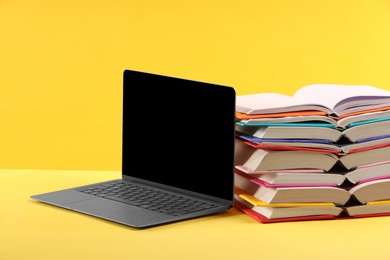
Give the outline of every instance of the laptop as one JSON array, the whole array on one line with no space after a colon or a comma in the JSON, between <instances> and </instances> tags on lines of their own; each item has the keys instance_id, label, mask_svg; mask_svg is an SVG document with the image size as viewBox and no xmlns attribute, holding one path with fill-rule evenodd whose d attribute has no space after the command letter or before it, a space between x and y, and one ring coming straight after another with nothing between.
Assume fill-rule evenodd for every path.
<instances>
[{"instance_id":1,"label":"laptop","mask_svg":"<svg viewBox=\"0 0 390 260\"><path fill-rule=\"evenodd\" d=\"M233 207L234 178L235 102L236 94L233 87L145 72L126 69L123 73L122 151L122 163L121 178L109 181L64 189L31 196L31 199L136 228L144 228L186 220L224 212Z\"/></svg>"}]
</instances>

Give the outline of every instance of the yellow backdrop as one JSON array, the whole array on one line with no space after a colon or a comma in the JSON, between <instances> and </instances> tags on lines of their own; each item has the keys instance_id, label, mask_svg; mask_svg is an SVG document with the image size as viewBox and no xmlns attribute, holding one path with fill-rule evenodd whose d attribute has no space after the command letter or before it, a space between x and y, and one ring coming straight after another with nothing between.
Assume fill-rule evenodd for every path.
<instances>
[{"instance_id":1,"label":"yellow backdrop","mask_svg":"<svg viewBox=\"0 0 390 260\"><path fill-rule=\"evenodd\" d=\"M164 0L134 1L129 0L113 1L80 0L54 1L0 0L0 111L1 115L0 146L0 168L61 169L121 170L121 103L122 73L125 68L134 69L234 86L239 95L251 92L270 91L290 94L303 85L314 83L368 84L390 89L390 1L342 0L253 1L223 0L174 1ZM140 101L146 97L134 97Z\"/></svg>"}]
</instances>

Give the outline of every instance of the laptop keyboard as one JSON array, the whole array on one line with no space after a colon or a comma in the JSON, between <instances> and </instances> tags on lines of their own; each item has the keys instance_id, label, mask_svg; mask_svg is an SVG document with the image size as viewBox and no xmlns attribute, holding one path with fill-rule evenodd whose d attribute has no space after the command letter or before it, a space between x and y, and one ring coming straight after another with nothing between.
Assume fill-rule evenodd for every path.
<instances>
[{"instance_id":1,"label":"laptop keyboard","mask_svg":"<svg viewBox=\"0 0 390 260\"><path fill-rule=\"evenodd\" d=\"M86 187L76 188L76 190L84 193L117 201L142 208L174 216L178 216L210 208L218 207L218 205L201 200L198 200L176 194L166 192L137 184L125 182L119 180L119 181L112 182L87 186Z\"/></svg>"}]
</instances>

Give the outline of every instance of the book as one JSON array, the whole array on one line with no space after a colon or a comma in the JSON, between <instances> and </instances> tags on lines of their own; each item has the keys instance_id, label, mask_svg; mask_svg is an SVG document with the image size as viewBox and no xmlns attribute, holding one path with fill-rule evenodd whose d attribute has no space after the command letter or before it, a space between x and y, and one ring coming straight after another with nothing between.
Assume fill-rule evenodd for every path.
<instances>
[{"instance_id":1,"label":"book","mask_svg":"<svg viewBox=\"0 0 390 260\"><path fill-rule=\"evenodd\" d=\"M266 126L262 127L246 126L236 125L237 135L242 136L249 136L254 137L258 140L262 141L271 140L276 141L279 139L287 140L285 139L300 140L323 140L324 143L337 142L342 136L342 132L332 128L320 127L296 127L292 126L290 127Z\"/></svg>"},{"instance_id":2,"label":"book","mask_svg":"<svg viewBox=\"0 0 390 260\"><path fill-rule=\"evenodd\" d=\"M390 91L367 85L324 84L311 84L300 88L291 96L286 95L279 93L257 93L238 96L236 100L236 111L247 114L267 114L306 111L321 111L336 118L346 117L358 114L388 110L390 106Z\"/></svg>"},{"instance_id":3,"label":"book","mask_svg":"<svg viewBox=\"0 0 390 260\"><path fill-rule=\"evenodd\" d=\"M245 191L237 186L252 185L253 184L240 184L235 187L234 201L237 208L245 213L261 222L267 223L289 221L318 219L321 215L325 219L329 219L355 217L363 217L390 216L390 198L389 200L390 179L385 180L375 181L355 186L354 189L344 189L350 193L350 199L343 204L331 202L313 201L295 201L289 200L268 202L261 200L261 196L256 192L252 194L248 193L248 186ZM238 177L240 183L247 180ZM298 188L294 191L301 191ZM298 193L294 196L300 196ZM312 189L318 190L316 187Z\"/></svg>"},{"instance_id":4,"label":"book","mask_svg":"<svg viewBox=\"0 0 390 260\"><path fill-rule=\"evenodd\" d=\"M242 140L238 138L235 138L235 149L234 153L235 165L241 165L245 163L249 158L257 149L256 147L251 146L247 144Z\"/></svg>"},{"instance_id":5,"label":"book","mask_svg":"<svg viewBox=\"0 0 390 260\"><path fill-rule=\"evenodd\" d=\"M343 174L331 173L326 173L320 170L291 170L261 171L251 172L246 168L239 165L235 167L235 173L239 174L244 175L253 182L267 187L271 187L312 186L340 186L347 180L347 176Z\"/></svg>"},{"instance_id":6,"label":"book","mask_svg":"<svg viewBox=\"0 0 390 260\"><path fill-rule=\"evenodd\" d=\"M355 184L362 182L366 182L371 180L380 179L390 178L390 161L382 161L384 162L380 162L371 164L361 165L356 168L343 174L350 183Z\"/></svg>"},{"instance_id":7,"label":"book","mask_svg":"<svg viewBox=\"0 0 390 260\"><path fill-rule=\"evenodd\" d=\"M344 155L350 153L374 149L383 147L390 146L390 137L380 138L374 138L371 140L367 140L363 142L341 144L333 143L321 142L317 140L307 139L274 139L260 140L255 137L241 135L237 135L239 139L246 141L245 143L250 146L257 149L284 150L304 150L311 151L328 152L335 153L340 155Z\"/></svg>"},{"instance_id":8,"label":"book","mask_svg":"<svg viewBox=\"0 0 390 260\"><path fill-rule=\"evenodd\" d=\"M268 186L278 186L280 187L284 185L289 186L295 185L296 186L332 186L351 185L374 180L390 178L390 161L376 163L359 166L351 171L327 173L322 170L314 169L297 169L277 170L253 171L241 165L235 165L235 172L239 174L244 174L253 180L257 179L262 181L268 183Z\"/></svg>"},{"instance_id":9,"label":"book","mask_svg":"<svg viewBox=\"0 0 390 260\"><path fill-rule=\"evenodd\" d=\"M238 209L252 218L257 221L263 223L273 223L288 222L299 221L320 220L329 220L336 219L336 216L332 215L322 215L300 216L296 217L276 218L272 219L268 218L257 212L253 210L252 211L252 207L249 207L239 202L238 200L234 199L234 207Z\"/></svg>"},{"instance_id":10,"label":"book","mask_svg":"<svg viewBox=\"0 0 390 260\"><path fill-rule=\"evenodd\" d=\"M337 206L333 203L329 202L309 202L289 203L274 203L272 204L262 201L251 195L247 194L243 191L236 187L235 188L235 195L241 197L241 198L255 206L268 207L299 207L308 206L312 207L319 206Z\"/></svg>"},{"instance_id":11,"label":"book","mask_svg":"<svg viewBox=\"0 0 390 260\"><path fill-rule=\"evenodd\" d=\"M369 140L381 139L390 137L389 128L390 130L390 120L380 121L367 124L362 124L342 130L338 130L334 128L311 126L302 127L294 126L245 126L238 124L236 126L237 135L248 138L251 137L255 140L260 141L266 141L268 140L277 141L277 139L304 140L308 140L313 142L316 140L322 140L322 143L338 142L341 138L345 138L344 142L348 141L349 143L362 142Z\"/></svg>"},{"instance_id":12,"label":"book","mask_svg":"<svg viewBox=\"0 0 390 260\"><path fill-rule=\"evenodd\" d=\"M346 130L342 131L342 135L352 142L363 142L368 139L376 138L377 139L381 137L383 138L386 137L390 137L390 131L389 133L390 125L390 120L385 121L373 122L369 124L363 124L348 128Z\"/></svg>"},{"instance_id":13,"label":"book","mask_svg":"<svg viewBox=\"0 0 390 260\"><path fill-rule=\"evenodd\" d=\"M256 184L248 179L239 174L235 174L235 185L238 189L259 199L260 200L270 204L279 203L295 203L318 202L326 202L333 203L337 205L345 205L351 196L351 193L343 188L327 186L315 187L299 187L277 188L270 188Z\"/></svg>"},{"instance_id":14,"label":"book","mask_svg":"<svg viewBox=\"0 0 390 260\"><path fill-rule=\"evenodd\" d=\"M265 216L254 210L255 206L247 203L243 203L243 201L238 199L235 196L234 201L234 207L238 209L257 221L263 223L272 223L289 222L298 221L321 220L329 220L351 218L375 217L386 216L390 216L390 201L384 201L383 203L369 204L342 208L342 210L337 216L337 212L333 213L329 212L328 214L316 214L319 212L313 212L314 215L308 215L308 213L303 211L301 214L297 213L297 209L292 209L294 214L287 215L287 217L278 217L268 218Z\"/></svg>"},{"instance_id":15,"label":"book","mask_svg":"<svg viewBox=\"0 0 390 260\"><path fill-rule=\"evenodd\" d=\"M390 158L390 146L386 146L373 149L364 149L354 152L350 152L347 154L337 155L335 151L320 151L317 149L316 151L305 149L293 149L285 150L289 147L282 147L285 148L280 150L262 149L257 149L260 147L253 147L251 143L248 143L241 140L236 140L238 149L237 153L241 152L246 155L241 155L240 160L236 162L252 171L267 170L296 169L320 169L326 171L330 170L338 164L346 170L351 170L359 166L374 163L386 161Z\"/></svg>"},{"instance_id":16,"label":"book","mask_svg":"<svg viewBox=\"0 0 390 260\"><path fill-rule=\"evenodd\" d=\"M237 146L238 146L241 152L245 152L247 156L242 156L242 158L249 158L248 154L249 155L257 149L274 150L289 150L308 151L312 151L332 153L339 154L344 153L344 148L332 143L328 143L316 140L302 139L279 139L259 140L255 137L246 136L238 135L236 139ZM360 145L365 148L368 145Z\"/></svg>"},{"instance_id":17,"label":"book","mask_svg":"<svg viewBox=\"0 0 390 260\"><path fill-rule=\"evenodd\" d=\"M266 170L298 169L321 169L325 171L329 171L338 162L338 158L336 154L325 152L299 151L292 150L288 151L283 150L281 151L274 150L256 149L253 153L243 165L245 167L253 171Z\"/></svg>"},{"instance_id":18,"label":"book","mask_svg":"<svg viewBox=\"0 0 390 260\"><path fill-rule=\"evenodd\" d=\"M348 190L351 195L361 204L365 204L369 202L386 200L390 199L390 179L379 179L361 183L355 186Z\"/></svg>"},{"instance_id":19,"label":"book","mask_svg":"<svg viewBox=\"0 0 390 260\"><path fill-rule=\"evenodd\" d=\"M236 100L235 196L234 202L241 211L262 222L269 223L318 219L328 219L390 215L390 91L367 85L313 84L302 87L291 96L275 93L260 93L238 96Z\"/></svg>"},{"instance_id":20,"label":"book","mask_svg":"<svg viewBox=\"0 0 390 260\"><path fill-rule=\"evenodd\" d=\"M236 112L236 120L239 125L248 126L279 126L312 127L323 127L343 129L363 124L368 124L376 122L385 121L390 120L390 109L383 108L383 111L369 112L336 119L327 115L305 115L305 113L300 113L294 116L292 115L281 116L284 114L258 114L250 115L238 112Z\"/></svg>"},{"instance_id":21,"label":"book","mask_svg":"<svg viewBox=\"0 0 390 260\"><path fill-rule=\"evenodd\" d=\"M238 195L234 195L234 199L248 208L260 214L268 219L292 218L293 217L303 217L319 215L331 215L335 217L339 216L343 210L343 208L337 207L334 205L318 205L310 206L306 205L300 206L279 207L261 206L256 206L249 203Z\"/></svg>"},{"instance_id":22,"label":"book","mask_svg":"<svg viewBox=\"0 0 390 260\"><path fill-rule=\"evenodd\" d=\"M338 205L345 205L350 199L354 200L359 204L366 204L369 202L386 200L390 199L390 179L381 179L364 182L351 187L313 186L302 187L300 186L295 186L278 188L265 186L244 175L235 173L235 185L239 190L251 195L260 200L270 204L281 203L329 202Z\"/></svg>"},{"instance_id":23,"label":"book","mask_svg":"<svg viewBox=\"0 0 390 260\"><path fill-rule=\"evenodd\" d=\"M249 115L243 114L239 112L236 112L236 117L237 125L248 126L284 126L307 127L320 127L337 128L339 124L336 120L327 116L297 116L275 117L267 117L257 118L258 115Z\"/></svg>"},{"instance_id":24,"label":"book","mask_svg":"<svg viewBox=\"0 0 390 260\"><path fill-rule=\"evenodd\" d=\"M363 205L358 205L346 207L344 209L347 215L354 217L362 217L383 216L389 216L390 214L390 200L382 200L384 201L380 201L368 202L367 204Z\"/></svg>"},{"instance_id":25,"label":"book","mask_svg":"<svg viewBox=\"0 0 390 260\"><path fill-rule=\"evenodd\" d=\"M387 147L384 147L373 149L356 152L351 153L344 155L343 155L338 159L341 163L346 169L350 170L359 166L374 163L378 163L386 161L390 158L390 146L385 146Z\"/></svg>"}]
</instances>

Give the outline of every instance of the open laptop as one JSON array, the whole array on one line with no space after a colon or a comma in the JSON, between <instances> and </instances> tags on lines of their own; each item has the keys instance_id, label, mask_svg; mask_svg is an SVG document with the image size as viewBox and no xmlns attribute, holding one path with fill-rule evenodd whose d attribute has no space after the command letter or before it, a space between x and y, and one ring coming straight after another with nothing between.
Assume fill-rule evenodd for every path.
<instances>
[{"instance_id":1,"label":"open laptop","mask_svg":"<svg viewBox=\"0 0 390 260\"><path fill-rule=\"evenodd\" d=\"M31 196L35 200L137 228L143 228L190 219L226 211L233 206L234 180L234 145L235 123L235 102L236 94L233 87L125 69L123 76L122 178L120 179Z\"/></svg>"}]
</instances>

